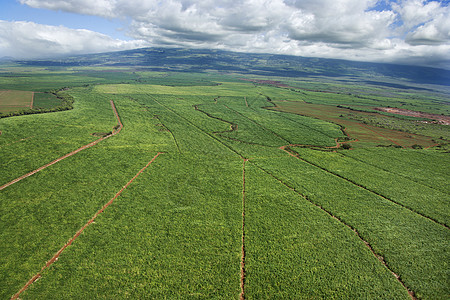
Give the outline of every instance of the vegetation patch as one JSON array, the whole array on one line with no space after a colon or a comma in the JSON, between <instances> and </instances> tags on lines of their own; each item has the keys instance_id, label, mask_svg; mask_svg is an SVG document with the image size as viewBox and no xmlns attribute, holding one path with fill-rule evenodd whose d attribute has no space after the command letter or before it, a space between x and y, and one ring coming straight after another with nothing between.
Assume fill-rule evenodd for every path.
<instances>
[{"instance_id":1,"label":"vegetation patch","mask_svg":"<svg viewBox=\"0 0 450 300\"><path fill-rule=\"evenodd\" d=\"M326 120L340 125L345 129L345 133L351 138L360 142L352 144L356 147L360 144L376 146L376 145L387 146L393 144L402 147L411 147L416 144L425 147L431 146L440 143L445 144L447 140L442 135L448 136L448 132L447 128L437 129L442 138L439 143L436 132L434 128L425 128L419 131L413 128L418 126L425 127L413 121L403 120L368 112L351 111L345 108L319 104L313 104L295 101L283 102L277 101L275 107L269 109L298 114ZM406 124L400 127L395 124ZM377 120L372 122L366 120Z\"/></svg>"},{"instance_id":2,"label":"vegetation patch","mask_svg":"<svg viewBox=\"0 0 450 300\"><path fill-rule=\"evenodd\" d=\"M62 101L61 97L58 97L56 93L53 93L49 92L47 93L35 93L34 96L33 108L36 109L49 109L57 107L61 105Z\"/></svg>"}]
</instances>

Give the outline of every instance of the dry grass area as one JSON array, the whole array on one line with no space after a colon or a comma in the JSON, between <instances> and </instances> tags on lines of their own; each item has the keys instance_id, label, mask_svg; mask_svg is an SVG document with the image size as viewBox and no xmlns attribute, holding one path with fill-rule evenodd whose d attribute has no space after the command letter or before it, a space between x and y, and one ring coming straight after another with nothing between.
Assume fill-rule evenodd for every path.
<instances>
[{"instance_id":1,"label":"dry grass area","mask_svg":"<svg viewBox=\"0 0 450 300\"><path fill-rule=\"evenodd\" d=\"M424 147L428 147L435 144L430 137L384 128L377 127L370 125L361 123L355 120L349 119L346 117L349 113L361 115L377 115L372 113L353 111L343 108L333 106L293 101L291 102L275 102L277 106L274 110L288 112L308 116L335 123L345 127L345 131L351 138L356 139L365 145L387 145L392 144L404 147L410 147L416 144L420 145ZM387 115L382 117L389 118Z\"/></svg>"},{"instance_id":2,"label":"dry grass area","mask_svg":"<svg viewBox=\"0 0 450 300\"><path fill-rule=\"evenodd\" d=\"M15 111L27 108L32 108L34 95L34 92L29 91L7 90L0 90L0 112L8 112Z\"/></svg>"}]
</instances>

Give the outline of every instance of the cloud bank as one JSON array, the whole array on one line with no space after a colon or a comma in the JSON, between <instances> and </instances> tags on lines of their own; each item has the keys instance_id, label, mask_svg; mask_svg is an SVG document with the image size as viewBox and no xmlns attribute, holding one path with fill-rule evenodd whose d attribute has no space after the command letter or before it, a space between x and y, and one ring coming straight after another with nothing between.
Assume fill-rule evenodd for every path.
<instances>
[{"instance_id":1,"label":"cloud bank","mask_svg":"<svg viewBox=\"0 0 450 300\"><path fill-rule=\"evenodd\" d=\"M10 56L16 58L39 58L54 57L60 55L82 54L103 51L112 51L130 49L146 46L146 42L137 40L131 41L125 41L113 39L106 35L91 31L82 29L72 29L61 26L51 26L38 24L31 22L8 22L0 20L0 53L4 56Z\"/></svg>"},{"instance_id":2,"label":"cloud bank","mask_svg":"<svg viewBox=\"0 0 450 300\"><path fill-rule=\"evenodd\" d=\"M135 40L126 42L112 39L99 33L20 22L0 22L0 50L8 48L8 43L14 43L21 47L34 44L36 49L46 48L57 53L82 53L126 49L140 46L170 46L223 49L236 51L273 53L367 61L407 63L450 68L450 7L441 1L409 0L388 1L384 0L204 0L69 0L19 0L23 4L36 8L68 12L111 19L122 19L128 23L127 35ZM15 33L9 38L7 31Z\"/></svg>"}]
</instances>

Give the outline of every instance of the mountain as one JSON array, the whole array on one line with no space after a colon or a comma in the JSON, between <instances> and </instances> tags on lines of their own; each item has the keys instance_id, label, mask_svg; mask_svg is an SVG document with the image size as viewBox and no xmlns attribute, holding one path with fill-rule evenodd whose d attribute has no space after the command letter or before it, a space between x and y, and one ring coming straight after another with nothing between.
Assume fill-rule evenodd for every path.
<instances>
[{"instance_id":1,"label":"mountain","mask_svg":"<svg viewBox=\"0 0 450 300\"><path fill-rule=\"evenodd\" d=\"M42 60L18 61L18 63L29 66L49 66L62 67L85 66L117 66L140 67L148 70L163 71L202 72L213 70L221 72L228 72L269 76L294 77L315 77L319 76L334 77L363 77L368 79L367 83L374 82L380 84L378 78L386 78L390 80L400 80L416 84L436 84L450 86L450 70L417 66L362 62L332 59L299 57L299 56L268 54L242 53L218 50L167 48L144 48L139 49L115 52L74 56L52 60Z\"/></svg>"},{"instance_id":2,"label":"mountain","mask_svg":"<svg viewBox=\"0 0 450 300\"><path fill-rule=\"evenodd\" d=\"M0 61L13 61L16 59L10 56L2 56L4 57L0 57Z\"/></svg>"}]
</instances>

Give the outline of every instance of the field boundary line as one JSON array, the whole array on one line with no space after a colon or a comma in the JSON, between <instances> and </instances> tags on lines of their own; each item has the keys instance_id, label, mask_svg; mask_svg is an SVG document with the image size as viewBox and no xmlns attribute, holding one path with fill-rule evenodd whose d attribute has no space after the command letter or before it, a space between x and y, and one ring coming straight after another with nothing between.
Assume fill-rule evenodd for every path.
<instances>
[{"instance_id":1,"label":"field boundary line","mask_svg":"<svg viewBox=\"0 0 450 300\"><path fill-rule=\"evenodd\" d=\"M167 132L169 132L171 136L178 151L178 153L182 153L181 152L179 145L175 136L171 129L170 129L163 123L160 124L164 127L165 130L166 128ZM160 116L154 115L154 119L155 118L161 122L163 121L158 117Z\"/></svg>"},{"instance_id":2,"label":"field boundary line","mask_svg":"<svg viewBox=\"0 0 450 300\"><path fill-rule=\"evenodd\" d=\"M55 262L56 262L63 251L74 242L74 241L89 225L93 223L97 216L103 212L108 206L112 204L115 199L119 197L124 190L140 175L149 165L153 163L160 154L163 154L163 152L158 152L141 170L137 172L135 176L131 179L116 193L114 197L107 202L101 209L97 211L91 219L82 227L78 230L72 238L68 240L66 244L48 261L46 263L41 269L40 272L33 276L15 295L11 297L11 300L18 299L21 293L25 291L34 281L41 277L41 273L47 268Z\"/></svg>"},{"instance_id":3,"label":"field boundary line","mask_svg":"<svg viewBox=\"0 0 450 300\"><path fill-rule=\"evenodd\" d=\"M291 142L282 136L271 129L266 127L263 125L254 120L240 112L232 108L231 108L224 104L224 108L225 107L230 110L246 119L255 124L264 130L269 132L271 133L280 139L284 140L286 142L291 143Z\"/></svg>"},{"instance_id":4,"label":"field boundary line","mask_svg":"<svg viewBox=\"0 0 450 300\"><path fill-rule=\"evenodd\" d=\"M159 116L154 114L153 117L153 118L158 120L160 121L163 128L165 129L170 133L175 145L176 146L179 153L181 153L181 151L176 138L172 131L163 123ZM129 100L134 102L139 105L143 108L148 112L150 112L150 108L148 106L141 103L136 99L132 97L127 97Z\"/></svg>"},{"instance_id":5,"label":"field boundary line","mask_svg":"<svg viewBox=\"0 0 450 300\"><path fill-rule=\"evenodd\" d=\"M179 117L180 118L197 129L204 134L208 136L219 143L227 148L231 151L236 154L240 157L243 157L239 153L230 146L220 140L216 137L200 127L191 121L179 114L169 107L163 104L158 101L153 97L150 96L151 99L158 104Z\"/></svg>"},{"instance_id":6,"label":"field boundary line","mask_svg":"<svg viewBox=\"0 0 450 300\"><path fill-rule=\"evenodd\" d=\"M265 145L263 144L246 141L237 138L229 137L222 134L227 133L229 133L238 131L238 124L230 121L228 121L219 117L216 117L211 114L200 109L198 106L203 104L199 104L193 106L195 110L204 113L207 117L218 120L222 122L224 122L230 125L230 129L229 130L219 131L215 131L211 133L225 139L226 139L234 141L251 145L256 145L266 147L274 147L276 146ZM248 119L251 121L253 120Z\"/></svg>"},{"instance_id":7,"label":"field boundary line","mask_svg":"<svg viewBox=\"0 0 450 300\"><path fill-rule=\"evenodd\" d=\"M381 198L385 200L395 204L416 214L448 229L450 229L446 224L434 219L434 218L427 216L422 213L415 210L397 201L390 199L385 196L358 183L354 181L344 177L327 169L309 161L301 157L300 157L298 153L291 149L295 154L292 153L285 149L279 148L282 150L289 154L289 155L306 163L322 170L343 180L348 182Z\"/></svg>"},{"instance_id":8,"label":"field boundary line","mask_svg":"<svg viewBox=\"0 0 450 300\"><path fill-rule=\"evenodd\" d=\"M336 216L332 214L332 213L310 199L306 196L295 190L295 188L291 186L268 171L253 162L255 166L270 176L275 179L283 185L291 190L301 197L308 201L313 205L321 210L354 232L357 237L362 241L369 250L382 264L386 269L392 273L392 274L397 280L406 290L411 298L411 299L416 300L414 292L410 290L400 278L400 276L390 269L383 256L377 254L370 244L370 243L365 240L360 234L357 229L348 224Z\"/></svg>"},{"instance_id":9,"label":"field boundary line","mask_svg":"<svg viewBox=\"0 0 450 300\"><path fill-rule=\"evenodd\" d=\"M448 195L449 193L445 191L435 188L434 187L416 180L400 173L397 173L381 167L375 164L367 162L355 157L349 156L342 152L339 152L339 154L347 158L358 162L364 164L368 165L391 174L394 174L407 180L415 183L432 189L441 193L447 194Z\"/></svg>"},{"instance_id":10,"label":"field boundary line","mask_svg":"<svg viewBox=\"0 0 450 300\"><path fill-rule=\"evenodd\" d=\"M305 117L310 118L328 123L338 126L345 136L349 137L349 135L345 132L344 132L342 128L343 126L340 124L327 120L319 119L321 118L306 115L289 112L264 108L266 110L280 113L280 116L293 122L301 126L309 129L331 138L334 138L335 136L322 131L314 127L309 126L300 122L296 120L294 120L288 117L289 115L290 114ZM277 107L279 106L274 106Z\"/></svg>"},{"instance_id":11,"label":"field boundary line","mask_svg":"<svg viewBox=\"0 0 450 300\"><path fill-rule=\"evenodd\" d=\"M440 144L438 143L431 145L424 148L424 150L434 147L438 146Z\"/></svg>"},{"instance_id":12,"label":"field boundary line","mask_svg":"<svg viewBox=\"0 0 450 300\"><path fill-rule=\"evenodd\" d=\"M270 101L268 101L274 105L275 106L266 106L261 108L266 110L280 113L280 116L289 120L301 126L320 133L324 135L333 138L335 137L320 130L302 123L296 120L294 120L288 117L288 115L293 115L306 117L336 125L336 126L340 127L340 129L345 136L350 137L346 131L345 132L346 128L343 125L333 121L329 120L320 119L319 117L303 114L280 110L278 110L280 107L274 103ZM291 102L293 101L288 101ZM304 102L307 103L309 102Z\"/></svg>"},{"instance_id":13,"label":"field boundary line","mask_svg":"<svg viewBox=\"0 0 450 300\"><path fill-rule=\"evenodd\" d=\"M33 104L35 95L35 92L30 92L32 93L31 97L30 108L31 110L33 108Z\"/></svg>"},{"instance_id":14,"label":"field boundary line","mask_svg":"<svg viewBox=\"0 0 450 300\"><path fill-rule=\"evenodd\" d=\"M52 165L81 151L91 147L106 139L119 133L123 127L123 125L121 121L116 108L113 101L110 100L111 105L118 122L118 129L114 128L112 133L104 137L102 137L92 142L77 149L42 166L37 169L19 177L1 186L0 187L0 191L7 187L40 171Z\"/></svg>"},{"instance_id":15,"label":"field boundary line","mask_svg":"<svg viewBox=\"0 0 450 300\"><path fill-rule=\"evenodd\" d=\"M241 286L240 300L244 300L245 298L245 262L246 264L245 257L246 252L245 249L245 203L246 187L245 166L245 165L248 160L249 159L243 159L242 174L242 240L241 253L240 274L240 288Z\"/></svg>"}]
</instances>

